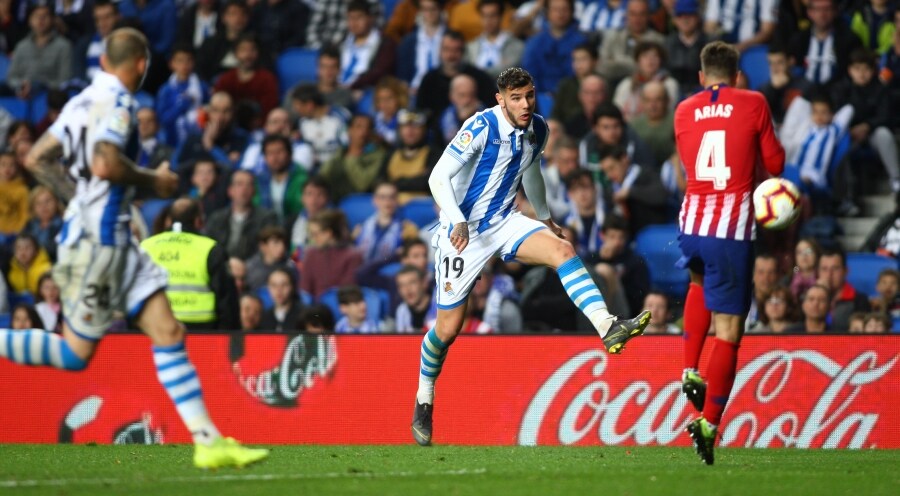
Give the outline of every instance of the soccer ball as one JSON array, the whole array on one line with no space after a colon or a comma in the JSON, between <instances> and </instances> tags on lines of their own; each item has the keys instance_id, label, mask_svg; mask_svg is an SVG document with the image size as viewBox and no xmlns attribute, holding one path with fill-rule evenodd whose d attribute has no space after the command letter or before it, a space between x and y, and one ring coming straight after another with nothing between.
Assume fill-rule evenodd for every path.
<instances>
[{"instance_id":1,"label":"soccer ball","mask_svg":"<svg viewBox=\"0 0 900 496\"><path fill-rule=\"evenodd\" d=\"M778 230L785 229L795 221L800 212L799 202L800 193L797 187L790 181L780 178L771 178L762 182L754 191L753 198L756 220L759 225L767 229Z\"/></svg>"}]
</instances>

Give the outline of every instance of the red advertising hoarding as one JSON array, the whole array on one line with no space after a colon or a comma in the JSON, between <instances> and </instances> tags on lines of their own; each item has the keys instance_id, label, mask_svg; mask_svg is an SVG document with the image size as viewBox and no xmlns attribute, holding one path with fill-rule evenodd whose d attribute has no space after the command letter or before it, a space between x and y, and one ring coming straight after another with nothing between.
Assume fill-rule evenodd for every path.
<instances>
[{"instance_id":1,"label":"red advertising hoarding","mask_svg":"<svg viewBox=\"0 0 900 496\"><path fill-rule=\"evenodd\" d=\"M684 428L695 413L680 393L681 338L651 335L631 342L623 356L607 356L594 336L463 336L453 345L437 387L434 442L444 444L499 445L689 445ZM237 338L218 336L190 336L187 347L200 375L211 416L223 432L249 443L397 444L413 442L409 430L417 381L420 336L302 336L254 335ZM735 388L720 429L722 445L768 447L900 448L900 336L748 336L741 347ZM0 442L74 443L187 442L191 439L157 380L147 337L115 334L105 338L89 368L79 374L1 363Z\"/></svg>"}]
</instances>

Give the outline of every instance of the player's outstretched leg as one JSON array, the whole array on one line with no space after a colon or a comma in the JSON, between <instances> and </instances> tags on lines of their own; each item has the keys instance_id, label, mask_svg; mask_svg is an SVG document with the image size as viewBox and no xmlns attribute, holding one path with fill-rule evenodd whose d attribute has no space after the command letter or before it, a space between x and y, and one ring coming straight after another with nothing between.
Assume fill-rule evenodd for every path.
<instances>
[{"instance_id":1,"label":"player's outstretched leg","mask_svg":"<svg viewBox=\"0 0 900 496\"><path fill-rule=\"evenodd\" d=\"M436 331L434 327L425 334L420 353L420 361L419 384L416 399L416 404L411 428L414 439L420 446L430 446L432 437L432 424L434 397L434 384L442 369L443 363L446 358L450 343L443 342L438 336Z\"/></svg>"},{"instance_id":2,"label":"player's outstretched leg","mask_svg":"<svg viewBox=\"0 0 900 496\"><path fill-rule=\"evenodd\" d=\"M41 329L16 330L10 329L0 329L0 356L19 364L38 366L48 366L60 369L76 371L84 369L87 365L87 361L77 355L63 337Z\"/></svg>"},{"instance_id":3,"label":"player's outstretched leg","mask_svg":"<svg viewBox=\"0 0 900 496\"><path fill-rule=\"evenodd\" d=\"M682 391L697 410L702 412L706 393L706 385L699 372L699 361L711 322L711 312L706 308L703 287L693 281L689 286L685 304L684 319L684 368L682 378Z\"/></svg>"}]
</instances>

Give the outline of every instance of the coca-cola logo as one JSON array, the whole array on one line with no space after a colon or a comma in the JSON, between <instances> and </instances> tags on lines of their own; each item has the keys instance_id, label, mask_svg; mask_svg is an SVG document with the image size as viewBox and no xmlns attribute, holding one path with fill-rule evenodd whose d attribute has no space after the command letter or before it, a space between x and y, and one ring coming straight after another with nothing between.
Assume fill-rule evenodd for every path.
<instances>
[{"instance_id":1,"label":"coca-cola logo","mask_svg":"<svg viewBox=\"0 0 900 496\"><path fill-rule=\"evenodd\" d=\"M233 369L242 387L254 398L268 405L286 407L296 406L303 392L313 387L318 379L326 378L333 370L337 362L337 347L335 335L298 335L288 341L278 365L271 369L255 374L243 374L239 362L233 363Z\"/></svg>"},{"instance_id":2,"label":"coca-cola logo","mask_svg":"<svg viewBox=\"0 0 900 496\"><path fill-rule=\"evenodd\" d=\"M899 356L893 356L879 363L878 352L864 350L844 366L818 351L804 350L789 351L777 350L757 356L738 371L731 397L735 398L746 388L755 395L750 399L751 407L735 411L727 410L721 431L720 445L737 444L756 447L781 446L808 447L812 446L861 448L874 446L867 440L879 421L879 415L854 402L865 386L874 384L894 369ZM574 356L551 374L534 395L522 419L518 439L519 445L536 445L540 441L567 444L597 441L605 446L627 443L668 445L684 434L684 429L695 414L680 391L680 381L676 380L653 386L650 381L637 378L616 392L604 379L609 357L600 350L587 350ZM814 401L797 402L796 395L800 392ZM554 436L548 440L548 432L555 428ZM643 372L654 373L650 367Z\"/></svg>"}]
</instances>

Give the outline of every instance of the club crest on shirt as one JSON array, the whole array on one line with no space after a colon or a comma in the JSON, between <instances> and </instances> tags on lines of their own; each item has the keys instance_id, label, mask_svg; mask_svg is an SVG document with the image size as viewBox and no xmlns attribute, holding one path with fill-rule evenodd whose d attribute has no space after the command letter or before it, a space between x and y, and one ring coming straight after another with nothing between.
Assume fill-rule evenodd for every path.
<instances>
[{"instance_id":1,"label":"club crest on shirt","mask_svg":"<svg viewBox=\"0 0 900 496\"><path fill-rule=\"evenodd\" d=\"M454 146L461 150L465 150L472 141L474 136L472 132L468 130L463 130L457 137L454 142Z\"/></svg>"},{"instance_id":2,"label":"club crest on shirt","mask_svg":"<svg viewBox=\"0 0 900 496\"><path fill-rule=\"evenodd\" d=\"M537 143L537 139L535 133L533 132L528 132L526 136L527 141L532 148L536 147Z\"/></svg>"},{"instance_id":3,"label":"club crest on shirt","mask_svg":"<svg viewBox=\"0 0 900 496\"><path fill-rule=\"evenodd\" d=\"M453 296L454 294L452 287L452 284L449 282L445 282L444 286L444 290L448 295Z\"/></svg>"}]
</instances>

